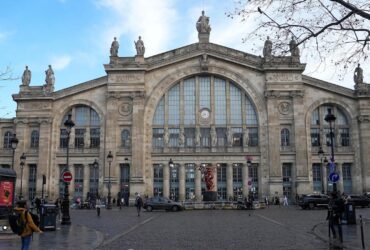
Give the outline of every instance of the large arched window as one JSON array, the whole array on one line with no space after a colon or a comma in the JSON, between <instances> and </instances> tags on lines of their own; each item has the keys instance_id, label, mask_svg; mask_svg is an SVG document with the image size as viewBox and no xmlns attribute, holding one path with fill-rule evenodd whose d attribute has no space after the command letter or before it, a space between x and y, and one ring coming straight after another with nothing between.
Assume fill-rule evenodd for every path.
<instances>
[{"instance_id":1,"label":"large arched window","mask_svg":"<svg viewBox=\"0 0 370 250\"><path fill-rule=\"evenodd\" d=\"M10 131L6 131L8 132L5 132L4 137L4 145L3 143L4 148L9 148L10 150L11 146L11 141L12 137L13 137L11 132Z\"/></svg>"},{"instance_id":2,"label":"large arched window","mask_svg":"<svg viewBox=\"0 0 370 250\"><path fill-rule=\"evenodd\" d=\"M181 81L176 84L169 89L160 100L156 108L153 119L153 131L152 144L153 148L160 148L167 147L172 148L183 147L187 148L194 147L227 147L258 146L258 121L254 105L249 97L238 85L231 81L219 77L202 75L188 78Z\"/></svg>"},{"instance_id":3,"label":"large arched window","mask_svg":"<svg viewBox=\"0 0 370 250\"><path fill-rule=\"evenodd\" d=\"M311 117L311 146L318 146L322 145L331 146L330 129L329 123L325 121L325 118L328 113L328 109L331 109L331 113L335 115L336 119L332 125L333 135L333 142L334 146L341 146L343 147L350 146L350 126L347 117L341 108L335 105L326 104L317 108L312 112Z\"/></svg>"},{"instance_id":4,"label":"large arched window","mask_svg":"<svg viewBox=\"0 0 370 250\"><path fill-rule=\"evenodd\" d=\"M95 110L88 106L84 105L77 105L70 109L64 117L61 124L60 141L60 148L67 148L67 132L64 123L68 118L68 116L70 113L75 124L74 129L74 144L73 142L75 148L100 148L100 119L98 114ZM86 140L88 136L89 140Z\"/></svg>"}]
</instances>

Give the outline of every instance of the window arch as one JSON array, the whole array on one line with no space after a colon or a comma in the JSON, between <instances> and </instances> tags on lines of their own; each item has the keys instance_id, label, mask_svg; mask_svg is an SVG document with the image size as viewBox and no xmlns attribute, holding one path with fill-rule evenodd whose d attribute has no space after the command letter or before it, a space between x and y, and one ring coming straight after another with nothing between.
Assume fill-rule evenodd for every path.
<instances>
[{"instance_id":1,"label":"window arch","mask_svg":"<svg viewBox=\"0 0 370 250\"><path fill-rule=\"evenodd\" d=\"M339 146L343 147L350 146L350 127L349 120L347 116L343 110L339 106L330 104L325 104L318 107L312 112L311 117L311 146L320 146L322 145L331 146L330 131L330 127L329 123L325 121L325 118L328 113L328 109L331 109L332 114L336 117L336 120L332 123L333 141L334 146Z\"/></svg>"},{"instance_id":2,"label":"window arch","mask_svg":"<svg viewBox=\"0 0 370 250\"><path fill-rule=\"evenodd\" d=\"M161 98L156 108L153 119L153 128L152 148L175 147L222 147L229 146L233 147L252 146L258 146L258 122L257 113L254 105L247 93L241 89L238 85L233 82L223 78L209 75L202 75L187 78L173 85Z\"/></svg>"},{"instance_id":3,"label":"window arch","mask_svg":"<svg viewBox=\"0 0 370 250\"><path fill-rule=\"evenodd\" d=\"M127 129L123 129L121 133L121 146L124 148L130 148L131 144L130 135L130 131Z\"/></svg>"},{"instance_id":4,"label":"window arch","mask_svg":"<svg viewBox=\"0 0 370 250\"><path fill-rule=\"evenodd\" d=\"M39 146L39 131L37 130L33 130L31 133L31 142L30 147L33 148L38 148Z\"/></svg>"},{"instance_id":5,"label":"window arch","mask_svg":"<svg viewBox=\"0 0 370 250\"><path fill-rule=\"evenodd\" d=\"M60 148L67 148L67 131L63 123L68 119L68 115L71 113L72 117L71 117L75 124L74 129L74 144L73 142L75 148L100 148L100 118L97 112L92 108L88 106L84 105L76 105L69 110L66 114L62 120L61 124L60 137ZM89 135L87 141L87 132Z\"/></svg>"},{"instance_id":6,"label":"window arch","mask_svg":"<svg viewBox=\"0 0 370 250\"><path fill-rule=\"evenodd\" d=\"M281 131L281 146L290 146L290 132L287 128L283 128Z\"/></svg>"},{"instance_id":7,"label":"window arch","mask_svg":"<svg viewBox=\"0 0 370 250\"><path fill-rule=\"evenodd\" d=\"M13 136L11 132L10 131L6 131L8 132L5 132L4 137L4 145L3 143L4 148L11 148L11 140Z\"/></svg>"}]
</instances>

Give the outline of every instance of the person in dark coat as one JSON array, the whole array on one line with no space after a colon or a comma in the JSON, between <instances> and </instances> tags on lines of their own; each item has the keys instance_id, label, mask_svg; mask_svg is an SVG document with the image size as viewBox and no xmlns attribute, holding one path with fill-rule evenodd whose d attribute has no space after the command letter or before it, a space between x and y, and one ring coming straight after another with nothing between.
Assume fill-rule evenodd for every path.
<instances>
[{"instance_id":1,"label":"person in dark coat","mask_svg":"<svg viewBox=\"0 0 370 250\"><path fill-rule=\"evenodd\" d=\"M335 225L337 225L340 242L343 242L342 228L341 225L341 217L344 210L344 202L342 198L338 196L337 192L333 192L332 191L330 200L328 206L328 211L326 220L330 221L329 222L329 227L333 235L333 238L336 239L336 234Z\"/></svg>"}]
</instances>

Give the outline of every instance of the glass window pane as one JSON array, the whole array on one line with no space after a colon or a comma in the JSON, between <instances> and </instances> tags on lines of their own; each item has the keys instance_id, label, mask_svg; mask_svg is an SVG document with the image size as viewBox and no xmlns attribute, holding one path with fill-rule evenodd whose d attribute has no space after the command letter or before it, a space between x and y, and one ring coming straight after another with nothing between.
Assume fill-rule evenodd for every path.
<instances>
[{"instance_id":1,"label":"glass window pane","mask_svg":"<svg viewBox=\"0 0 370 250\"><path fill-rule=\"evenodd\" d=\"M195 78L191 78L184 81L184 124L188 125L192 125L195 124L195 113L196 115L195 102L196 95L195 88Z\"/></svg>"},{"instance_id":2,"label":"glass window pane","mask_svg":"<svg viewBox=\"0 0 370 250\"><path fill-rule=\"evenodd\" d=\"M85 126L89 125L89 114L90 108L86 106L79 106L75 108L75 125L78 126Z\"/></svg>"},{"instance_id":3,"label":"glass window pane","mask_svg":"<svg viewBox=\"0 0 370 250\"><path fill-rule=\"evenodd\" d=\"M199 85L200 83L199 89L200 87L199 101L200 109L205 108L211 109L210 108L210 100L211 102L210 95L210 77L199 77Z\"/></svg>"},{"instance_id":4,"label":"glass window pane","mask_svg":"<svg viewBox=\"0 0 370 250\"><path fill-rule=\"evenodd\" d=\"M242 124L242 95L240 89L235 86L234 84L230 84L230 107L232 108L232 112L230 114L230 120L231 124Z\"/></svg>"},{"instance_id":5,"label":"glass window pane","mask_svg":"<svg viewBox=\"0 0 370 250\"><path fill-rule=\"evenodd\" d=\"M153 128L152 146L154 148L163 148L164 144L163 140L164 130L163 128Z\"/></svg>"},{"instance_id":6,"label":"glass window pane","mask_svg":"<svg viewBox=\"0 0 370 250\"><path fill-rule=\"evenodd\" d=\"M215 78L214 82L215 86L215 113L215 124L226 124L226 83L223 79Z\"/></svg>"},{"instance_id":7,"label":"glass window pane","mask_svg":"<svg viewBox=\"0 0 370 250\"><path fill-rule=\"evenodd\" d=\"M178 125L180 122L180 85L178 84L173 87L172 87L168 93L168 124L173 125Z\"/></svg>"},{"instance_id":8,"label":"glass window pane","mask_svg":"<svg viewBox=\"0 0 370 250\"><path fill-rule=\"evenodd\" d=\"M247 125L258 125L256 113L255 109L252 103L248 97L246 96L245 95L246 99L246 121Z\"/></svg>"},{"instance_id":9,"label":"glass window pane","mask_svg":"<svg viewBox=\"0 0 370 250\"><path fill-rule=\"evenodd\" d=\"M156 125L164 125L165 110L164 101L164 97L162 97L156 109L153 120L153 124Z\"/></svg>"},{"instance_id":10,"label":"glass window pane","mask_svg":"<svg viewBox=\"0 0 370 250\"><path fill-rule=\"evenodd\" d=\"M314 110L311 116L311 125L320 125L319 113L319 109L318 108Z\"/></svg>"}]
</instances>

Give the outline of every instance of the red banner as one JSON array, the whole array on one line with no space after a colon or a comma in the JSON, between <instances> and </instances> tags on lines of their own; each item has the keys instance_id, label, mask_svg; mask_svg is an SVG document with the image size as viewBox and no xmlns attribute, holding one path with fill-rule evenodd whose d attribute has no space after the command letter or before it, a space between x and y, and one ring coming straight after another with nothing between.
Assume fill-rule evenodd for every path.
<instances>
[{"instance_id":1,"label":"red banner","mask_svg":"<svg viewBox=\"0 0 370 250\"><path fill-rule=\"evenodd\" d=\"M10 206L12 205L13 195L13 189L14 183L10 181L3 181L1 182L0 183L0 206Z\"/></svg>"}]
</instances>

